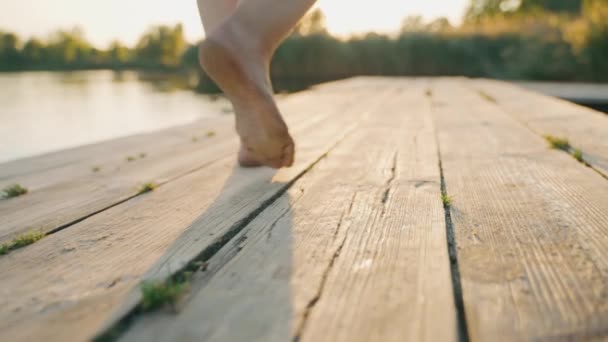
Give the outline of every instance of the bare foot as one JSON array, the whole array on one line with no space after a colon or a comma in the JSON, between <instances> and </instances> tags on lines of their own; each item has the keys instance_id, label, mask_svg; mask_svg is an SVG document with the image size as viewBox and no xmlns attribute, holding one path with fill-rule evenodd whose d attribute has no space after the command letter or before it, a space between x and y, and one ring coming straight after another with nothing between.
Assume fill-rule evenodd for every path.
<instances>
[{"instance_id":1,"label":"bare foot","mask_svg":"<svg viewBox=\"0 0 608 342\"><path fill-rule=\"evenodd\" d=\"M207 73L218 85L231 101L235 109L236 123L236 129L241 139L241 146L238 159L241 166L249 167L265 165L275 168L292 166L294 156L294 143L291 137L274 100L272 88L268 76L268 61L264 54L262 49L246 31L241 29L230 19L209 35L201 45L199 51L200 63Z\"/></svg>"}]
</instances>

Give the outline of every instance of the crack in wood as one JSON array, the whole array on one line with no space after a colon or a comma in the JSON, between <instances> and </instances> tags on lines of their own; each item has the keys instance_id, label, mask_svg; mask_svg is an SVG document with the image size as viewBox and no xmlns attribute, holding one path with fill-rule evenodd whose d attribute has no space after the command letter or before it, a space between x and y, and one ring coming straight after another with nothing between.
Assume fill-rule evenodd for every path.
<instances>
[{"instance_id":1,"label":"crack in wood","mask_svg":"<svg viewBox=\"0 0 608 342\"><path fill-rule=\"evenodd\" d=\"M344 237L340 243L340 244L334 253L327 267L323 273L321 279L317 292L313 298L308 302L303 314L302 319L295 333L293 338L293 342L299 342L303 334L312 311L318 302L321 298L324 289L327 282L328 276L332 269L344 246L347 239L348 234L348 227L344 234ZM335 230L339 230L342 224L345 215L342 216Z\"/></svg>"},{"instance_id":2,"label":"crack in wood","mask_svg":"<svg viewBox=\"0 0 608 342\"><path fill-rule=\"evenodd\" d=\"M268 241L271 239L272 235L272 233L278 222L289 213L289 210L287 210L277 218L271 225L269 229L267 234L266 241Z\"/></svg>"},{"instance_id":3,"label":"crack in wood","mask_svg":"<svg viewBox=\"0 0 608 342\"><path fill-rule=\"evenodd\" d=\"M397 150L394 154L390 171L390 176L385 183L385 190L384 192L381 200L382 206L381 216L385 216L386 207L390 194L392 184L396 176L396 172L398 157L398 152Z\"/></svg>"}]
</instances>

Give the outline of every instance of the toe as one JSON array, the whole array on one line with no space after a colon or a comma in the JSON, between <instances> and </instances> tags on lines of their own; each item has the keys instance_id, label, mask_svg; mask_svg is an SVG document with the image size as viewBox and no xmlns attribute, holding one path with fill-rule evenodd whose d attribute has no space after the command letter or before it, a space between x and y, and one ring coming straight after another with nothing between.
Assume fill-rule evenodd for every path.
<instances>
[{"instance_id":1,"label":"toe","mask_svg":"<svg viewBox=\"0 0 608 342\"><path fill-rule=\"evenodd\" d=\"M282 148L280 155L274 158L267 159L265 163L266 165L277 169L284 167L289 167L293 165L294 157L294 146L292 142Z\"/></svg>"},{"instance_id":2,"label":"toe","mask_svg":"<svg viewBox=\"0 0 608 342\"><path fill-rule=\"evenodd\" d=\"M289 145L284 148L282 161L282 165L285 167L290 167L293 165L294 161L295 147L293 143L290 143Z\"/></svg>"}]
</instances>

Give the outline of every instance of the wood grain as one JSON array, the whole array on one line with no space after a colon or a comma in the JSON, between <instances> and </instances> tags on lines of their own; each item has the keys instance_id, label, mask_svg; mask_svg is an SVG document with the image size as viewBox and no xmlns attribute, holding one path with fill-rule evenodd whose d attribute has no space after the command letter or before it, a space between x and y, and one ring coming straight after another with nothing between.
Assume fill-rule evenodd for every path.
<instances>
[{"instance_id":1,"label":"wood grain","mask_svg":"<svg viewBox=\"0 0 608 342\"><path fill-rule=\"evenodd\" d=\"M0 258L0 274L4 275L0 286L0 340L26 340L79 341L89 339L110 319L119 306L128 303L133 293L138 294L138 284L154 264L153 274L166 274L177 269L160 256L179 252L183 259L171 258L171 262L184 263L189 253L198 253L221 239L229 230L256 211L266 201L285 188L286 184L306 170L357 124L357 118L365 113L366 108L374 108L382 99L381 94L392 89L390 84L382 89L378 88L379 98L366 101L352 97L352 93L335 91L333 96L323 101L327 113L340 114L345 112L353 115L331 115L307 128L292 131L298 142L298 162L293 168L283 170L275 175L271 169L242 169L235 167L232 156L173 181L153 192L136 198L103 212L27 247ZM311 107L300 107L301 115L308 115Z\"/></svg>"},{"instance_id":2,"label":"wood grain","mask_svg":"<svg viewBox=\"0 0 608 342\"><path fill-rule=\"evenodd\" d=\"M297 141L297 164L289 170L241 169L235 166L232 148L236 147L229 117L219 119L215 143L193 149L190 134L203 128L199 124L132 138L66 151L63 163L60 153L27 160L31 168L21 176L15 163L0 165L3 180L32 179L33 196L0 203L0 227L7 227L8 202L25 217L28 207L16 205L30 197L32 214L46 196L67 191L70 178L79 185L52 205L58 212L47 211L46 217L53 220L97 196L120 197L111 189L128 188L143 175L165 183L156 191L121 203L23 249L0 257L0 341L84 341L116 323L140 301L138 286L142 280L163 280L217 243L226 244L211 260L206 272L198 272L178 314L157 313L138 320L123 340L254 340L263 341L306 340L353 341L454 340L458 336L455 298L463 301L470 341L569 340L606 339L608 330L608 180L563 152L549 149L541 134L563 135L588 155L599 156L591 165L601 172L605 133L604 116L495 82L451 78L427 80L365 77L326 84L280 101ZM97 157L119 166L114 152L137 151L145 141L165 152L152 154L121 171L107 174L97 190L86 188L89 164ZM453 293L440 189L440 160L448 194L452 197L450 230L456 239L462 292Z\"/></svg>"},{"instance_id":3,"label":"wood grain","mask_svg":"<svg viewBox=\"0 0 608 342\"><path fill-rule=\"evenodd\" d=\"M485 100L463 80L438 80L433 82L433 107L447 192L453 199L451 214L458 250L458 257L469 336L472 341L581 340L606 337L608 333L608 258L605 251L608 247L608 181L592 170L584 166L565 153L549 149L544 140L495 104Z\"/></svg>"},{"instance_id":4,"label":"wood grain","mask_svg":"<svg viewBox=\"0 0 608 342\"><path fill-rule=\"evenodd\" d=\"M247 228L210 261L209 269L196 280L191 297L178 315L160 313L142 318L121 340L128 341L290 341L447 341L456 339L456 313L454 308L443 209L440 198L440 180L436 146L428 104L424 99L422 83L399 81L405 87L370 115L361 126L314 168L295 183L290 189L249 224Z\"/></svg>"},{"instance_id":5,"label":"wood grain","mask_svg":"<svg viewBox=\"0 0 608 342\"><path fill-rule=\"evenodd\" d=\"M477 80L472 82L472 86L480 92L487 94L506 112L541 136L548 135L567 138L573 147L582 150L584 160L608 178L608 116L603 113L566 101L546 96L523 89L509 83L486 80Z\"/></svg>"}]
</instances>

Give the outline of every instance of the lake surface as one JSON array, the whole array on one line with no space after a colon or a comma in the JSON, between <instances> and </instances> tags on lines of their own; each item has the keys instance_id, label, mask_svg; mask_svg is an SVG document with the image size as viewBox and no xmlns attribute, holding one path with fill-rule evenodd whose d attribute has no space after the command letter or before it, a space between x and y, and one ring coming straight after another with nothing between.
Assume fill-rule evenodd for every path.
<instances>
[{"instance_id":1,"label":"lake surface","mask_svg":"<svg viewBox=\"0 0 608 342\"><path fill-rule=\"evenodd\" d=\"M172 126L189 123L206 116L219 115L228 105L224 100L214 101L208 96L197 94L193 91L176 89L168 82L158 79L154 82L141 80L136 72L91 71L81 72L42 72L0 73L0 163L11 160L134 134L158 130Z\"/></svg>"},{"instance_id":2,"label":"lake surface","mask_svg":"<svg viewBox=\"0 0 608 342\"><path fill-rule=\"evenodd\" d=\"M551 96L558 97L600 111L608 113L608 84L591 83L557 82L543 82L531 81L521 82L514 82L525 88Z\"/></svg>"}]
</instances>

